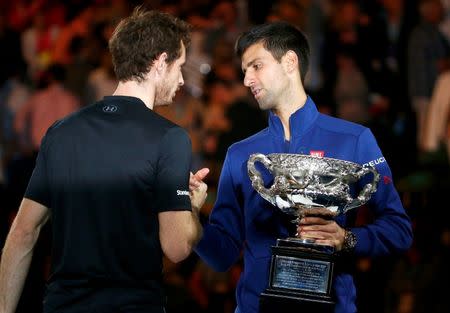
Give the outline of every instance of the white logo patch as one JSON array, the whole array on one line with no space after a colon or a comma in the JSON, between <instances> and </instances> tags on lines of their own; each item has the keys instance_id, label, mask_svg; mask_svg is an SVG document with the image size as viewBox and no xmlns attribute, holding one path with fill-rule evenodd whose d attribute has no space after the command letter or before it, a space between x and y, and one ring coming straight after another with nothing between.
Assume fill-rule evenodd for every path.
<instances>
[{"instance_id":1,"label":"white logo patch","mask_svg":"<svg viewBox=\"0 0 450 313\"><path fill-rule=\"evenodd\" d=\"M189 196L189 191L183 190L177 190L177 195L180 196Z\"/></svg>"},{"instance_id":2,"label":"white logo patch","mask_svg":"<svg viewBox=\"0 0 450 313\"><path fill-rule=\"evenodd\" d=\"M102 108L103 112L108 113L113 113L117 111L118 109L118 107L114 105L107 105Z\"/></svg>"},{"instance_id":3,"label":"white logo patch","mask_svg":"<svg viewBox=\"0 0 450 313\"><path fill-rule=\"evenodd\" d=\"M369 166L376 167L374 166L385 162L385 158L384 157L380 157L380 158L373 160L372 160L368 162L363 164L363 167Z\"/></svg>"}]
</instances>

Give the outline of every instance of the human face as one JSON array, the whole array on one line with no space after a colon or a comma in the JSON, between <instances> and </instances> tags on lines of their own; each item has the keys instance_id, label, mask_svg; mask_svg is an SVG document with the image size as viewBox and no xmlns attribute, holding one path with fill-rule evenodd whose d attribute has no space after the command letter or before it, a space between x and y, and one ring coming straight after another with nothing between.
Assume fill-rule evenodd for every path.
<instances>
[{"instance_id":1,"label":"human face","mask_svg":"<svg viewBox=\"0 0 450 313\"><path fill-rule=\"evenodd\" d=\"M277 109L282 103L289 83L288 78L281 63L276 60L269 51L264 48L263 43L256 43L247 48L242 57L242 70L245 75L244 80L244 85L250 88L251 91L262 110L273 109Z\"/></svg>"},{"instance_id":2,"label":"human face","mask_svg":"<svg viewBox=\"0 0 450 313\"><path fill-rule=\"evenodd\" d=\"M156 86L155 105L167 105L173 102L173 98L174 98L177 91L184 83L182 71L182 67L186 60L186 50L184 45L182 42L181 48L182 52L179 58L175 60L172 64L168 65L166 69L165 75L161 83Z\"/></svg>"}]
</instances>

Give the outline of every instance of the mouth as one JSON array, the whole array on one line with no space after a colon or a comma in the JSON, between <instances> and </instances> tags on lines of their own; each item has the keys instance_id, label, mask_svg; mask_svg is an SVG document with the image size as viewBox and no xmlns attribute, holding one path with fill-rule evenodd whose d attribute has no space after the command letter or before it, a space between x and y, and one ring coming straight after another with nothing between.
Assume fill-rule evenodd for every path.
<instances>
[{"instance_id":1,"label":"mouth","mask_svg":"<svg viewBox=\"0 0 450 313\"><path fill-rule=\"evenodd\" d=\"M251 91L254 97L257 98L258 98L258 97L261 93L262 89L260 88L251 88Z\"/></svg>"}]
</instances>

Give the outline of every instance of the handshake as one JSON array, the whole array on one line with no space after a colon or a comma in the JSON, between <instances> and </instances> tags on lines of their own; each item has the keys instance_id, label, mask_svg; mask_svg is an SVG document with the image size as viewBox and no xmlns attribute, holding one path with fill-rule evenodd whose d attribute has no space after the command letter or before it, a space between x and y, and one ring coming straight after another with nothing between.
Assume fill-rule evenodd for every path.
<instances>
[{"instance_id":1,"label":"handshake","mask_svg":"<svg viewBox=\"0 0 450 313\"><path fill-rule=\"evenodd\" d=\"M207 195L207 184L203 182L203 180L209 172L209 168L202 168L194 174L192 172L190 173L189 188L189 193L193 212L198 214L201 208L205 202Z\"/></svg>"}]
</instances>

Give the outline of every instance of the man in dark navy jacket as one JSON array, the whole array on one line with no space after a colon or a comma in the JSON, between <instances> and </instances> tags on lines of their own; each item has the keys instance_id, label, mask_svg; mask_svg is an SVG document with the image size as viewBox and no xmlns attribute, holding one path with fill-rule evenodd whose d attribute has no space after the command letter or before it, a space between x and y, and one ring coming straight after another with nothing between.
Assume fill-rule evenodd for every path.
<instances>
[{"instance_id":1,"label":"man in dark navy jacket","mask_svg":"<svg viewBox=\"0 0 450 313\"><path fill-rule=\"evenodd\" d=\"M9 233L2 256L0 272L0 313L14 313L31 260L34 247L42 226L51 218L53 232L51 273L44 302L44 312L73 313L89 312L106 313L116 312L153 313L164 313L165 299L162 278L162 262L163 254L174 262L179 262L188 256L201 235L202 230L198 217L198 211L206 197L206 184L189 193L189 180L191 161L191 143L186 131L155 113L152 107L170 103L179 87L184 83L181 69L185 62L186 46L189 42L189 26L167 14L137 9L132 15L121 21L112 36L109 45L119 85L113 94L57 122L47 131L40 149L35 168L16 218Z\"/></svg>"},{"instance_id":2,"label":"man in dark navy jacket","mask_svg":"<svg viewBox=\"0 0 450 313\"><path fill-rule=\"evenodd\" d=\"M363 126L319 113L312 99L306 94L303 86L309 60L309 48L307 40L301 31L284 22L275 22L254 27L239 38L236 45L237 55L241 57L245 86L249 87L261 109L270 111L268 127L250 137L230 146L223 165L218 188L217 199L202 238L194 250L210 265L220 271L225 271L237 261L243 250L244 268L236 290L237 304L236 313L258 313L260 295L268 286L271 246L275 245L276 239L288 236L288 227L282 222L277 208L272 206L255 191L247 174L247 160L252 153L298 153L346 160L361 164L373 164L383 178L368 204L375 218L372 224L354 228L345 214L333 221L317 217L304 217L297 230L302 237L315 238L317 242L333 246L337 252L346 251L349 255L375 257L408 250L412 242L411 224L392 181L390 169L379 148L371 131ZM333 293L336 303L335 312L356 312L356 291L352 276L347 269L335 274L333 285ZM194 188L199 181L195 174L189 185Z\"/></svg>"}]
</instances>

